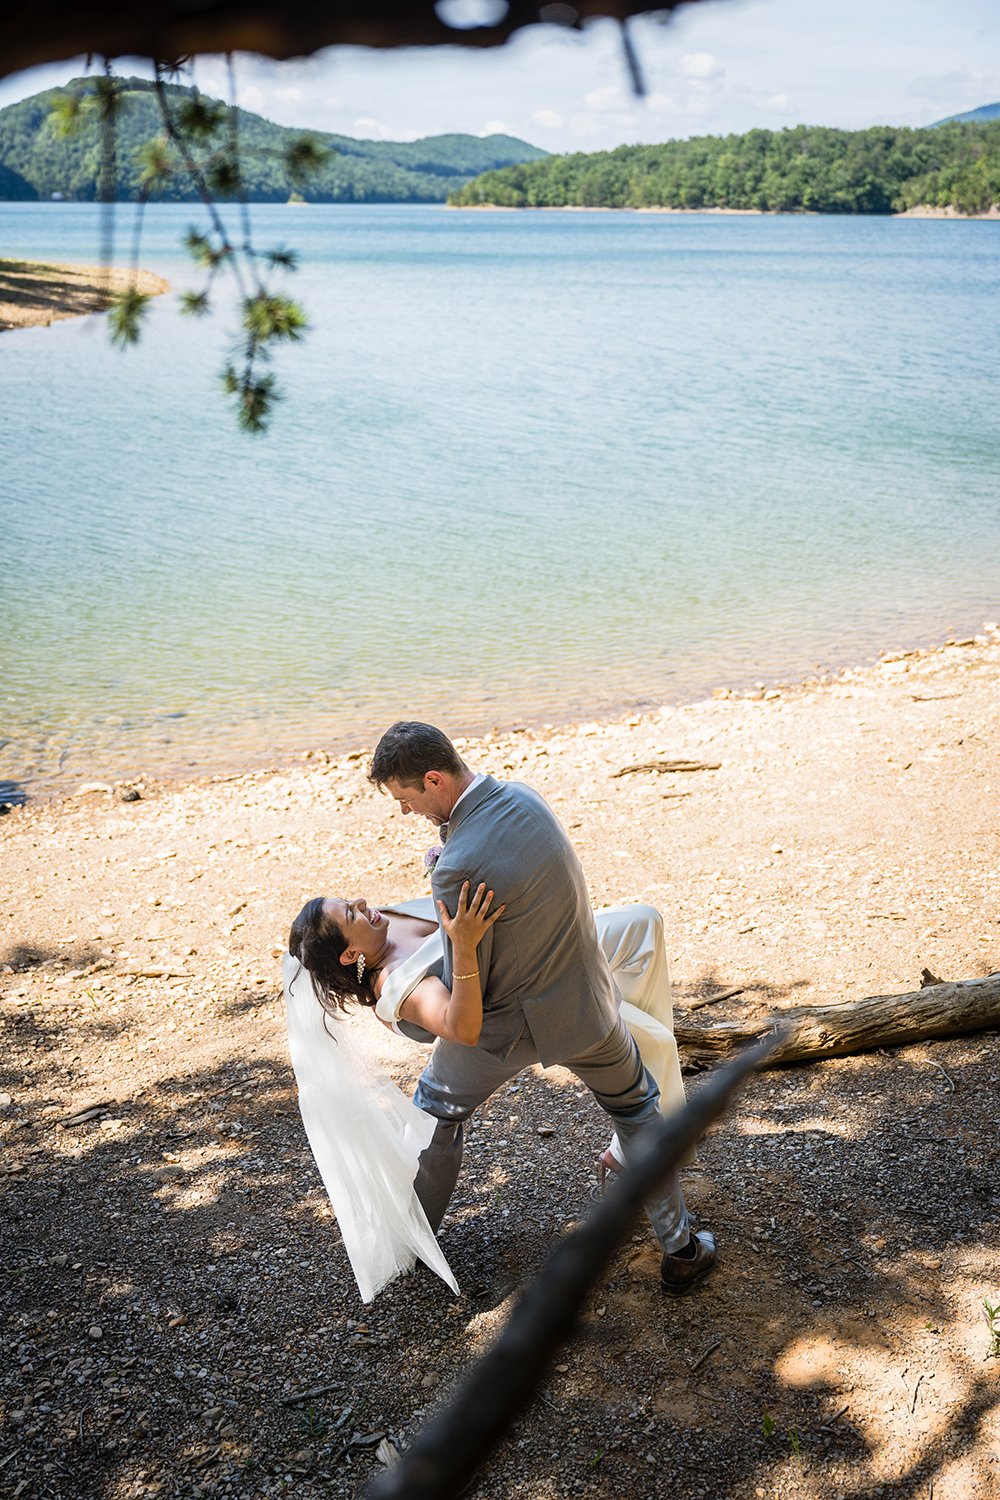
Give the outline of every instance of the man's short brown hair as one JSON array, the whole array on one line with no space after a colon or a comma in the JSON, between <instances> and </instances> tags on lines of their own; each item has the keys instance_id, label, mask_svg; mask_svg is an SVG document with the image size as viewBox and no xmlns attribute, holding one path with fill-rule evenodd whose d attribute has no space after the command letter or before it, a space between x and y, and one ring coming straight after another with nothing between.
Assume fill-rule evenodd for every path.
<instances>
[{"instance_id":1,"label":"man's short brown hair","mask_svg":"<svg viewBox=\"0 0 1000 1500\"><path fill-rule=\"evenodd\" d=\"M467 769L451 741L436 727L417 721L398 721L384 733L377 745L368 769L368 780L380 790L392 779L404 786L422 786L424 776L431 771L447 772L457 775Z\"/></svg>"}]
</instances>

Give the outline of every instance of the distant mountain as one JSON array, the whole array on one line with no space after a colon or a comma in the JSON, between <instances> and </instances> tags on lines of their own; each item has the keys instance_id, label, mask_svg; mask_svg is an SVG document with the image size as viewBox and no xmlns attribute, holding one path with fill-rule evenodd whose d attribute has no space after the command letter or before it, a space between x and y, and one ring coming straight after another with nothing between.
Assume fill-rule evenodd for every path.
<instances>
[{"instance_id":1,"label":"distant mountain","mask_svg":"<svg viewBox=\"0 0 1000 1500\"><path fill-rule=\"evenodd\" d=\"M957 123L972 123L992 120L1000 117L1000 102L982 106L974 110L952 116L936 122L932 128L943 125Z\"/></svg>"},{"instance_id":2,"label":"distant mountain","mask_svg":"<svg viewBox=\"0 0 1000 1500\"><path fill-rule=\"evenodd\" d=\"M249 111L237 111L242 164L250 201L285 202L294 190L315 202L438 202L482 172L542 158L547 153L523 141L500 134L483 138L458 134L435 136L412 142L369 141L309 131L333 152L326 162L304 185L295 182L287 171L283 154L305 131L276 125ZM91 201L97 197L100 144L97 123L88 118L71 137L60 136L51 117L56 100L89 82L78 78L62 89L49 90L0 109L0 199L49 198L58 193L67 199ZM163 134L163 124L153 86L147 79L121 79L124 95L117 130L118 196L126 201L138 197L141 146ZM193 201L198 195L186 174L176 173L154 195L158 200ZM175 107L191 96L194 90L168 84L168 94ZM229 126L223 126L205 149L224 144Z\"/></svg>"},{"instance_id":3,"label":"distant mountain","mask_svg":"<svg viewBox=\"0 0 1000 1500\"><path fill-rule=\"evenodd\" d=\"M697 137L655 145L623 146L610 152L578 153L489 171L449 196L457 207L561 208L565 207L707 209L885 215L920 207L953 208L961 214L983 214L1000 202L1000 119L921 129L880 126L852 132L825 127L798 126L780 131L756 129L741 135Z\"/></svg>"}]
</instances>

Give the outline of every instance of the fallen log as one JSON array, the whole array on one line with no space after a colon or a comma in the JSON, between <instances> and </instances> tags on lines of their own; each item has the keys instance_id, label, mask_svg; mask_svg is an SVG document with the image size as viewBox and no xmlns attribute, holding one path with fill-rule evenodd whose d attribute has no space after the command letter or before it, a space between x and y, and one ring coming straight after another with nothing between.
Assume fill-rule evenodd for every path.
<instances>
[{"instance_id":1,"label":"fallen log","mask_svg":"<svg viewBox=\"0 0 1000 1500\"><path fill-rule=\"evenodd\" d=\"M683 1064L692 1070L701 1069L779 1027L784 1034L764 1065L770 1067L862 1052L873 1048L890 1047L1000 1027L1000 972L982 978L934 985L911 993L866 997L853 1002L799 1007L755 1020L738 1020L699 1024L675 1015L674 1032Z\"/></svg>"}]
</instances>

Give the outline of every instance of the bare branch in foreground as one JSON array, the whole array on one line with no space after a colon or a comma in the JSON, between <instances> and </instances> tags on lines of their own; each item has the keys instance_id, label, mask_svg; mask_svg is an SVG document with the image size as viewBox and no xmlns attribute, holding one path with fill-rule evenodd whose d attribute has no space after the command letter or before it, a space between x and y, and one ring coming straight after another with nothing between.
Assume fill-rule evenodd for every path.
<instances>
[{"instance_id":1,"label":"bare branch in foreground","mask_svg":"<svg viewBox=\"0 0 1000 1500\"><path fill-rule=\"evenodd\" d=\"M368 1500L445 1500L457 1496L520 1411L528 1405L555 1352L571 1332L584 1299L631 1227L647 1196L666 1179L725 1110L737 1087L768 1058L779 1039L775 1038L747 1052L712 1076L685 1107L651 1130L642 1148L618 1179L612 1192L596 1204L582 1225L558 1244L535 1281L524 1291L494 1345L477 1361L448 1405L425 1426L394 1468L378 1476L365 1493Z\"/></svg>"}]
</instances>

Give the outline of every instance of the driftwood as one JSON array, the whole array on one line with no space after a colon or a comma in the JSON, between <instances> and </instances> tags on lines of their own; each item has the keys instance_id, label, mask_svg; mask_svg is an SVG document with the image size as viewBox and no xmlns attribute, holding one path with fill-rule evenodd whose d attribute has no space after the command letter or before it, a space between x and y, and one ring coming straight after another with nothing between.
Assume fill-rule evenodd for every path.
<instances>
[{"instance_id":1,"label":"driftwood","mask_svg":"<svg viewBox=\"0 0 1000 1500\"><path fill-rule=\"evenodd\" d=\"M850 1003L800 1007L756 1020L723 1021L705 1025L692 1023L682 1016L675 1017L674 1032L684 1063L696 1069L708 1065L780 1027L781 1036L766 1062L769 1067L861 1052L875 1048L899 1045L1000 1027L1000 972L983 978L936 985L905 994L867 997Z\"/></svg>"},{"instance_id":2,"label":"driftwood","mask_svg":"<svg viewBox=\"0 0 1000 1500\"><path fill-rule=\"evenodd\" d=\"M366 1500L447 1500L459 1494L519 1412L529 1404L556 1350L572 1330L582 1304L619 1243L629 1231L645 1199L689 1153L708 1127L721 1116L739 1083L764 1062L776 1041L772 1039L720 1069L684 1108L649 1130L645 1145L615 1182L614 1190L596 1204L581 1226L557 1245L534 1283L522 1294L499 1337L473 1367L450 1402L418 1434L397 1465L376 1478L365 1492Z\"/></svg>"},{"instance_id":3,"label":"driftwood","mask_svg":"<svg viewBox=\"0 0 1000 1500\"><path fill-rule=\"evenodd\" d=\"M704 998L689 1002L687 1006L687 1014L692 1013L706 1007L716 1004L744 993L743 986L722 991Z\"/></svg>"},{"instance_id":4,"label":"driftwood","mask_svg":"<svg viewBox=\"0 0 1000 1500\"><path fill-rule=\"evenodd\" d=\"M716 770L722 767L720 762L706 762L689 759L661 759L653 761L631 764L611 774L613 779L628 775L648 772L665 773L683 773L710 770Z\"/></svg>"},{"instance_id":5,"label":"driftwood","mask_svg":"<svg viewBox=\"0 0 1000 1500\"><path fill-rule=\"evenodd\" d=\"M87 1123L110 1113L115 1106L114 1101L89 1107L83 1110L75 1112L69 1116L58 1121L61 1129L70 1129L82 1124Z\"/></svg>"}]
</instances>

